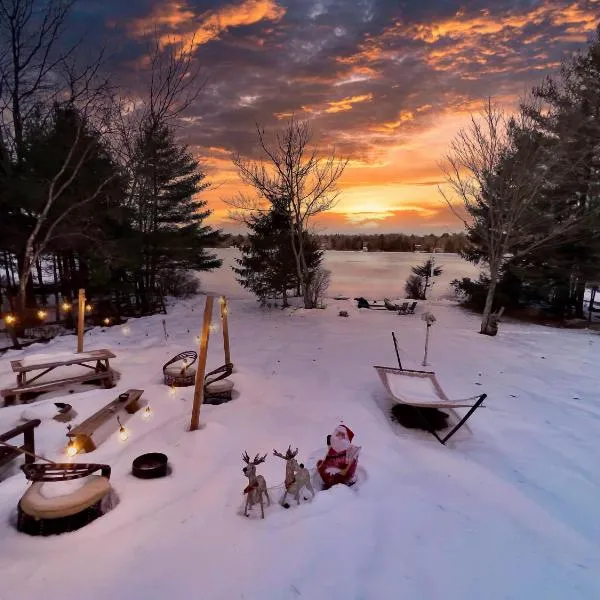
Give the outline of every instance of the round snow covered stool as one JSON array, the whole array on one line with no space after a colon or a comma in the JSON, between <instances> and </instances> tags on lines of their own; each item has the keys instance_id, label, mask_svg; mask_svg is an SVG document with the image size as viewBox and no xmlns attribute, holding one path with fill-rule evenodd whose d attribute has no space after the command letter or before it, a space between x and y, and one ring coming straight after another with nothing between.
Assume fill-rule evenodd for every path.
<instances>
[{"instance_id":1,"label":"round snow covered stool","mask_svg":"<svg viewBox=\"0 0 600 600\"><path fill-rule=\"evenodd\" d=\"M18 505L18 517L17 530L32 535L53 535L76 530L88 524L103 514L102 508L103 500L109 496L112 489L107 476L90 475L86 480L62 482L35 481L24 494ZM58 491L67 492L60 495L54 495ZM79 485L75 489L72 484Z\"/></svg>"},{"instance_id":2,"label":"round snow covered stool","mask_svg":"<svg viewBox=\"0 0 600 600\"><path fill-rule=\"evenodd\" d=\"M232 392L235 385L230 380L222 379L207 384L205 387L205 402L208 404L220 404L232 400Z\"/></svg>"},{"instance_id":3,"label":"round snow covered stool","mask_svg":"<svg viewBox=\"0 0 600 600\"><path fill-rule=\"evenodd\" d=\"M195 384L196 369L193 365L197 358L197 353L194 351L185 351L175 356L163 366L164 384L175 387L186 387Z\"/></svg>"}]
</instances>

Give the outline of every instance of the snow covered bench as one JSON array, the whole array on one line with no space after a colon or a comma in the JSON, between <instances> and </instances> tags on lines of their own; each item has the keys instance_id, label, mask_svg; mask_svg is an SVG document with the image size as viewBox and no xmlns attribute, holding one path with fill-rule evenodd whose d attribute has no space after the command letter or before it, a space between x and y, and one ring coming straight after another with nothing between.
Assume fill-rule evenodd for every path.
<instances>
[{"instance_id":1,"label":"snow covered bench","mask_svg":"<svg viewBox=\"0 0 600 600\"><path fill-rule=\"evenodd\" d=\"M5 398L5 403L19 402L21 395L28 393L41 393L69 385L94 381L101 381L106 388L114 387L114 379L113 372L109 364L109 359L116 358L114 354L106 348L85 353L43 357L40 362L34 362L34 357L11 361L11 368L17 375L17 385L11 388L7 388L0 391L0 396ZM34 383L38 379L57 368L74 365L88 368L91 372L82 375L42 382ZM28 380L27 375L36 371L42 371ZM87 363L95 363L94 367Z\"/></svg>"},{"instance_id":2,"label":"snow covered bench","mask_svg":"<svg viewBox=\"0 0 600 600\"><path fill-rule=\"evenodd\" d=\"M0 442L8 442L19 435L23 434L24 438L24 444L19 448L35 454L34 430L42 422L38 419L34 419L16 427L11 430L0 435ZM22 454L17 450L0 444L0 467L5 465ZM26 463L32 463L35 459L30 455L25 454L25 459Z\"/></svg>"},{"instance_id":3,"label":"snow covered bench","mask_svg":"<svg viewBox=\"0 0 600 600\"><path fill-rule=\"evenodd\" d=\"M36 464L26 465L23 469L26 477L33 482L18 503L18 513L17 530L32 535L46 535L57 534L78 529L94 520L104 512L103 505L106 498L110 499L111 487L109 481L111 470L110 466L99 464ZM100 475L91 475L98 470L102 471Z\"/></svg>"},{"instance_id":4,"label":"snow covered bench","mask_svg":"<svg viewBox=\"0 0 600 600\"><path fill-rule=\"evenodd\" d=\"M112 418L114 418L120 409L124 409L130 414L134 414L139 408L139 400L142 395L144 390L134 389L129 389L77 426L70 430L67 436L71 438L74 442L78 451L90 452L94 450L96 446L92 439L94 432L102 425Z\"/></svg>"}]
</instances>

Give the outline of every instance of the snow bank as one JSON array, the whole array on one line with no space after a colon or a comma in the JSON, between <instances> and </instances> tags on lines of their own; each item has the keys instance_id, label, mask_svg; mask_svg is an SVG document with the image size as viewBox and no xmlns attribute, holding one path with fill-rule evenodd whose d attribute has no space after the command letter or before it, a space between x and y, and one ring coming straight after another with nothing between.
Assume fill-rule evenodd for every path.
<instances>
[{"instance_id":1,"label":"snow bank","mask_svg":"<svg viewBox=\"0 0 600 600\"><path fill-rule=\"evenodd\" d=\"M141 388L154 416L145 422L141 411L123 421L132 433L126 442L119 441L116 422L96 451L79 459L110 464L119 502L114 510L78 532L45 539L18 534L12 525L16 506L28 483L17 469L0 483L0 599L5 600L58 599L75 592L79 600L180 598L274 600L303 598L329 600L418 598L425 600L507 599L596 600L600 597L600 477L597 465L600 416L599 381L595 350L600 338L586 331L566 331L505 322L496 339L478 335L477 318L447 302L430 306L438 319L431 329L429 359L449 398L488 393L487 407L471 418L471 432L461 432L445 447L423 432L404 430L387 418L388 402L373 365L396 365L390 331L396 331L405 368L419 368L426 329L419 315L399 317L392 312L357 311L354 301L330 301L326 311L265 311L220 273L202 278L206 291L230 295L230 329L236 398L226 405L202 407L202 430L189 432L193 388L178 389L173 396L162 382L161 365L181 350L196 349L204 302L202 297L176 304L167 315L131 320L126 328L94 329L86 335L86 347L113 349L121 378L116 389L89 388L82 394L47 393L34 407L58 401L71 403L82 421L127 388ZM273 448L299 447L298 459L312 469L325 450L325 437L341 419L356 432L355 444L362 446L360 486L319 491L313 501L285 510L278 504L285 475L285 463L271 454ZM269 454L257 471L265 476L273 501L263 521L255 511L248 520L240 515L247 481L242 472L242 452ZM144 481L131 477L131 462L139 453L166 452L173 470L168 478ZM50 458L63 460L66 426L49 419L35 431L38 450ZM20 353L10 352L0 361L0 387L14 383L9 360L41 351L34 347ZM0 431L16 425L24 409L18 406L0 409ZM47 354L73 351L75 337L60 337L42 348ZM211 335L208 369L223 363L220 333ZM161 320L165 318L170 338L164 339ZM347 310L351 318L339 319L338 310Z\"/></svg>"}]
</instances>

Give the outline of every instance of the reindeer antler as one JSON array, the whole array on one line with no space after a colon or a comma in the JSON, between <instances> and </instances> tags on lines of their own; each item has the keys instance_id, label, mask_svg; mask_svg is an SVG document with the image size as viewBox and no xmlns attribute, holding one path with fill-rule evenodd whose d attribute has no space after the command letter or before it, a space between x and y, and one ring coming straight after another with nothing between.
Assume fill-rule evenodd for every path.
<instances>
[{"instance_id":1,"label":"reindeer antler","mask_svg":"<svg viewBox=\"0 0 600 600\"><path fill-rule=\"evenodd\" d=\"M294 451L291 450L291 444L286 451L286 454L284 455L280 453L274 449L273 452L274 455L281 458L285 460L289 460L293 458L295 458L298 452L298 448Z\"/></svg>"},{"instance_id":2,"label":"reindeer antler","mask_svg":"<svg viewBox=\"0 0 600 600\"><path fill-rule=\"evenodd\" d=\"M253 459L252 464L256 466L257 465L262 463L266 461L265 460L267 455L266 453L261 457L259 457L259 454L256 454L255 458Z\"/></svg>"},{"instance_id":3,"label":"reindeer antler","mask_svg":"<svg viewBox=\"0 0 600 600\"><path fill-rule=\"evenodd\" d=\"M246 464L250 465L250 459L248 455L247 450L242 456L242 458Z\"/></svg>"}]
</instances>

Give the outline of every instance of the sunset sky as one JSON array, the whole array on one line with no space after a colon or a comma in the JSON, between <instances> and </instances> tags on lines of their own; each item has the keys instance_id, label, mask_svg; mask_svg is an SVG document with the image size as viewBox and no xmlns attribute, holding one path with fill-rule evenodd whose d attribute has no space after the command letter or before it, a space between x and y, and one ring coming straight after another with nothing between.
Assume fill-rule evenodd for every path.
<instances>
[{"instance_id":1,"label":"sunset sky","mask_svg":"<svg viewBox=\"0 0 600 600\"><path fill-rule=\"evenodd\" d=\"M438 165L452 137L488 96L512 109L520 95L559 67L560 61L585 45L600 20L600 0L565 2L546 0L469 0L461 3L443 0L83 0L76 5L76 18L86 25L89 38L109 43L114 69L134 79L147 49L147 35L156 30L163 40L194 41L194 53L209 81L202 94L186 116L186 128L181 132L204 167L215 188L204 195L214 212L212 221L228 231L236 230L227 219L227 207L222 200L242 189L230 159L234 151L256 155L255 121L268 129L282 126L291 114L312 120L316 142L351 160L341 182L341 201L320 223L321 231L406 232L428 233L459 230L462 226L444 205L436 188L443 182Z\"/></svg>"}]
</instances>

